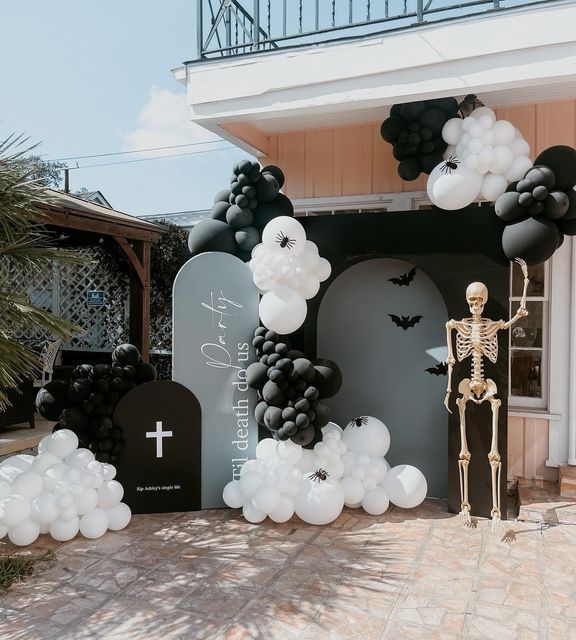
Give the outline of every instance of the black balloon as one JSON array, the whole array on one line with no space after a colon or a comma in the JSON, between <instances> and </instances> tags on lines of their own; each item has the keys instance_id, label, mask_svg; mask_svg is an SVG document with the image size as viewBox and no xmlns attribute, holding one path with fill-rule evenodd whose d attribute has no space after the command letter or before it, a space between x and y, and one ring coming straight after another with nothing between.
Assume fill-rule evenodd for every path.
<instances>
[{"instance_id":1,"label":"black balloon","mask_svg":"<svg viewBox=\"0 0 576 640\"><path fill-rule=\"evenodd\" d=\"M223 202L228 203L230 194L230 190L226 189L219 192L215 195L214 199L214 203L221 202Z\"/></svg>"},{"instance_id":2,"label":"black balloon","mask_svg":"<svg viewBox=\"0 0 576 640\"><path fill-rule=\"evenodd\" d=\"M191 230L189 234L188 241L189 250L193 256L209 251L219 251L234 254L237 249L234 234L234 230L227 224L218 220L208 219L204 219L197 223Z\"/></svg>"},{"instance_id":3,"label":"black balloon","mask_svg":"<svg viewBox=\"0 0 576 640\"><path fill-rule=\"evenodd\" d=\"M404 122L401 117L392 116L383 121L380 131L382 138L386 141L390 143L394 143L398 140L398 136L404 128Z\"/></svg>"},{"instance_id":4,"label":"black balloon","mask_svg":"<svg viewBox=\"0 0 576 640\"><path fill-rule=\"evenodd\" d=\"M260 180L255 184L258 201L269 202L273 200L278 196L280 189L278 181L272 173L262 174Z\"/></svg>"},{"instance_id":5,"label":"black balloon","mask_svg":"<svg viewBox=\"0 0 576 640\"><path fill-rule=\"evenodd\" d=\"M420 165L418 161L413 157L408 157L400 162L398 166L398 173L401 178L406 181L410 181L415 180L419 177L420 173Z\"/></svg>"},{"instance_id":6,"label":"black balloon","mask_svg":"<svg viewBox=\"0 0 576 640\"><path fill-rule=\"evenodd\" d=\"M248 367L246 371L246 381L249 387L256 389L262 389L268 380L267 372L268 370L267 366L259 362L253 362Z\"/></svg>"},{"instance_id":7,"label":"black balloon","mask_svg":"<svg viewBox=\"0 0 576 640\"><path fill-rule=\"evenodd\" d=\"M432 172L435 167L443 161L443 157L442 153L438 152L432 153L427 153L419 157L419 161L422 172L429 174Z\"/></svg>"},{"instance_id":8,"label":"black balloon","mask_svg":"<svg viewBox=\"0 0 576 640\"><path fill-rule=\"evenodd\" d=\"M558 246L560 232L555 222L542 216L535 218L531 217L509 225L503 230L502 243L504 252L509 259L522 258L531 266L545 261L551 257Z\"/></svg>"},{"instance_id":9,"label":"black balloon","mask_svg":"<svg viewBox=\"0 0 576 640\"><path fill-rule=\"evenodd\" d=\"M316 374L315 375L314 386L318 388L321 398L329 398L334 396L340 389L342 384L342 374L338 366L334 361L327 359L316 359L314 362Z\"/></svg>"},{"instance_id":10,"label":"black balloon","mask_svg":"<svg viewBox=\"0 0 576 640\"><path fill-rule=\"evenodd\" d=\"M275 177L279 185L280 190L283 186L285 181L285 176L282 170L278 167L274 165L267 165L261 169L262 176L267 173Z\"/></svg>"},{"instance_id":11,"label":"black balloon","mask_svg":"<svg viewBox=\"0 0 576 640\"><path fill-rule=\"evenodd\" d=\"M419 119L421 126L431 130L433 134L440 135L446 121L446 117L443 111L437 108L427 108L421 115Z\"/></svg>"},{"instance_id":12,"label":"black balloon","mask_svg":"<svg viewBox=\"0 0 576 640\"><path fill-rule=\"evenodd\" d=\"M218 220L224 222L226 221L226 214L231 205L227 202L217 201L213 206L209 215L210 218Z\"/></svg>"},{"instance_id":13,"label":"black balloon","mask_svg":"<svg viewBox=\"0 0 576 640\"><path fill-rule=\"evenodd\" d=\"M235 239L239 249L244 252L251 252L254 247L260 242L260 233L254 226L247 226L235 232Z\"/></svg>"},{"instance_id":14,"label":"black balloon","mask_svg":"<svg viewBox=\"0 0 576 640\"><path fill-rule=\"evenodd\" d=\"M68 403L67 393L68 385L64 380L53 380L40 389L36 397L36 408L39 414L46 419L53 421L58 420L60 414Z\"/></svg>"},{"instance_id":15,"label":"black balloon","mask_svg":"<svg viewBox=\"0 0 576 640\"><path fill-rule=\"evenodd\" d=\"M416 102L406 103L402 105L400 110L401 116L404 121L408 123L414 122L418 120L426 109L426 105L425 101L418 101Z\"/></svg>"},{"instance_id":16,"label":"black balloon","mask_svg":"<svg viewBox=\"0 0 576 640\"><path fill-rule=\"evenodd\" d=\"M226 221L232 229L238 229L252 225L254 219L252 210L248 208L242 208L237 205L233 205L227 210L226 217Z\"/></svg>"},{"instance_id":17,"label":"black balloon","mask_svg":"<svg viewBox=\"0 0 576 640\"><path fill-rule=\"evenodd\" d=\"M157 373L156 369L153 365L146 363L142 363L137 365L136 366L135 381L140 384L141 383L153 381L157 379ZM110 398L108 396L106 401L110 402Z\"/></svg>"},{"instance_id":18,"label":"black balloon","mask_svg":"<svg viewBox=\"0 0 576 640\"><path fill-rule=\"evenodd\" d=\"M544 150L535 160L535 165L543 165L547 167L555 174L554 189L566 191L572 189L576 184L576 150L571 147L563 145L557 145Z\"/></svg>"},{"instance_id":19,"label":"black balloon","mask_svg":"<svg viewBox=\"0 0 576 640\"><path fill-rule=\"evenodd\" d=\"M551 191L543 203L543 215L551 219L558 219L563 217L567 212L570 205L570 201L568 195L562 191Z\"/></svg>"},{"instance_id":20,"label":"black balloon","mask_svg":"<svg viewBox=\"0 0 576 640\"><path fill-rule=\"evenodd\" d=\"M277 197L272 201L259 203L257 207L254 210L254 226L261 230L273 219L279 216L288 216L293 217L294 213L294 209L292 203L288 197L281 193L279 193Z\"/></svg>"}]
</instances>

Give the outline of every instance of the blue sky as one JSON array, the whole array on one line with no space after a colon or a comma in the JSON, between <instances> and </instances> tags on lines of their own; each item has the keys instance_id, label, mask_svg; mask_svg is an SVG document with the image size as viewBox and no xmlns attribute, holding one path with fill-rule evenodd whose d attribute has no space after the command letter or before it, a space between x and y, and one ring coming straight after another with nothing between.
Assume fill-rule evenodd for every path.
<instances>
[{"instance_id":1,"label":"blue sky","mask_svg":"<svg viewBox=\"0 0 576 640\"><path fill-rule=\"evenodd\" d=\"M24 132L35 142L42 142L39 152L46 159L114 152L208 140L215 137L187 121L183 87L172 76L171 69L194 57L196 47L195 0L30 0L26 2L6 2L2 8L3 27L0 42L0 136ZM236 148L178 158L171 158L70 171L71 189L100 189L115 208L134 214L159 213L205 208L211 205L213 195L227 185L233 163L248 155ZM79 160L80 165L113 162L144 157L136 153L125 156ZM229 142L179 149L163 153L184 153L208 148L229 147Z\"/></svg>"}]
</instances>

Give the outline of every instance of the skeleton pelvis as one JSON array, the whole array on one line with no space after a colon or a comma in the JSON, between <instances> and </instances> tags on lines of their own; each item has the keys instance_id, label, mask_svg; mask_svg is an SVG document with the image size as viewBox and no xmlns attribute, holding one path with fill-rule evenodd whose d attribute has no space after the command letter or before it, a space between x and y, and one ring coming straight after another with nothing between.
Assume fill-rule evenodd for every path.
<instances>
[{"instance_id":1,"label":"skeleton pelvis","mask_svg":"<svg viewBox=\"0 0 576 640\"><path fill-rule=\"evenodd\" d=\"M471 400L478 404L493 397L497 392L497 387L495 382L491 379L481 380L472 380L468 378L464 378L459 382L458 390L462 395L466 401Z\"/></svg>"}]
</instances>

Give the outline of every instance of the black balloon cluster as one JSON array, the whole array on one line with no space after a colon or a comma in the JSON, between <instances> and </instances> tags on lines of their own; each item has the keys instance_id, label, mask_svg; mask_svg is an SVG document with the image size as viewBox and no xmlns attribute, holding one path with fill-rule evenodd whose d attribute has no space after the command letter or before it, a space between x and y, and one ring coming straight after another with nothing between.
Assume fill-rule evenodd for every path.
<instances>
[{"instance_id":1,"label":"black balloon cluster","mask_svg":"<svg viewBox=\"0 0 576 640\"><path fill-rule=\"evenodd\" d=\"M246 379L249 386L258 390L259 402L254 412L257 422L271 431L275 439L283 441L290 440L298 445L307 446L321 440L321 430L330 420L330 410L320 399L334 396L341 386L342 378L339 368L333 361L319 359L312 361L306 358L302 352L290 349L288 345L280 340L278 334L260 326L256 331L253 342L259 361L248 366Z\"/></svg>"},{"instance_id":2,"label":"black balloon cluster","mask_svg":"<svg viewBox=\"0 0 576 640\"><path fill-rule=\"evenodd\" d=\"M505 254L510 260L520 256L529 264L536 264L547 260L562 243L565 235L576 235L576 193L573 188L576 183L576 150L566 146L555 146L547 149L536 158L534 167L527 172L522 180L511 184L506 193L499 197L495 204L496 214L508 224L503 232L502 243Z\"/></svg>"},{"instance_id":3,"label":"black balloon cluster","mask_svg":"<svg viewBox=\"0 0 576 640\"><path fill-rule=\"evenodd\" d=\"M58 421L53 430L69 429L76 433L79 439L79 446L90 449L98 461L116 463L124 448L122 430L113 424L112 415L119 400L129 391L142 383L156 380L156 370L152 365L144 363L137 347L125 343L115 349L112 356L112 364L80 365L74 368L70 380L54 380L46 384L38 393L36 400L37 411L46 419Z\"/></svg>"},{"instance_id":4,"label":"black balloon cluster","mask_svg":"<svg viewBox=\"0 0 576 640\"><path fill-rule=\"evenodd\" d=\"M215 197L209 218L201 221L190 231L188 242L189 248L193 256L206 251L219 251L233 254L245 261L250 260L251 251L261 240L261 231L270 220L278 216L293 216L294 210L291 201L281 191L285 178L281 169L272 165L261 168L259 163L248 160L244 160L235 165L230 182L230 188L219 192Z\"/></svg>"},{"instance_id":5,"label":"black balloon cluster","mask_svg":"<svg viewBox=\"0 0 576 640\"><path fill-rule=\"evenodd\" d=\"M384 140L392 144L394 158L399 161L398 173L403 180L410 181L417 179L422 171L428 175L443 159L443 154L447 147L447 143L442 139L442 130L447 120L458 116L458 101L453 98L442 98L409 103L393 105L390 111L390 116L381 124L381 135Z\"/></svg>"}]
</instances>

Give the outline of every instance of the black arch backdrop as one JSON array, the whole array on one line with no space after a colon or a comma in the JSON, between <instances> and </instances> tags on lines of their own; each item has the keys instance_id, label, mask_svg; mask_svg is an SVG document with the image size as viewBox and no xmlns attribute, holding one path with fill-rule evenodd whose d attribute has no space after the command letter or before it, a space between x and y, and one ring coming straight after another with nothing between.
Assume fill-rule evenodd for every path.
<instances>
[{"instance_id":1,"label":"black arch backdrop","mask_svg":"<svg viewBox=\"0 0 576 640\"><path fill-rule=\"evenodd\" d=\"M304 326L291 337L293 345L312 355L322 356L317 350L318 315L324 294L341 273L358 262L378 257L396 258L414 264L430 278L443 296L449 317L459 319L470 315L464 294L468 283L480 280L488 286L489 300L485 309L486 318L508 319L509 263L503 252L501 241L504 223L495 216L493 206L473 207L456 212L448 212L437 209L348 216L325 216L300 218L308 238L317 244L320 254L329 260L332 266L332 275L322 286L319 294L308 302L308 314ZM489 517L492 504L490 468L487 457L490 449L491 429L490 407L487 403L477 406L470 403L467 410L467 438L472 457L469 470L470 500L477 515ZM455 365L453 379L452 414L445 414L448 421L448 505L451 512L460 511L460 497L457 459L460 448L460 427L454 400L457 396L457 381L470 375L469 360ZM502 478L506 478L507 462L508 334L502 330L499 335L499 358L496 366L486 362L486 376L495 380L502 403L500 410L498 447L502 458ZM386 344L368 343L362 333L362 322L359 316L357 334L345 338L357 342L359 363L364 349L378 349L386 354ZM506 482L501 482L501 501L503 517L506 513ZM386 403L386 390L382 389L382 402ZM406 401L410 399L411 389L406 389Z\"/></svg>"}]
</instances>

